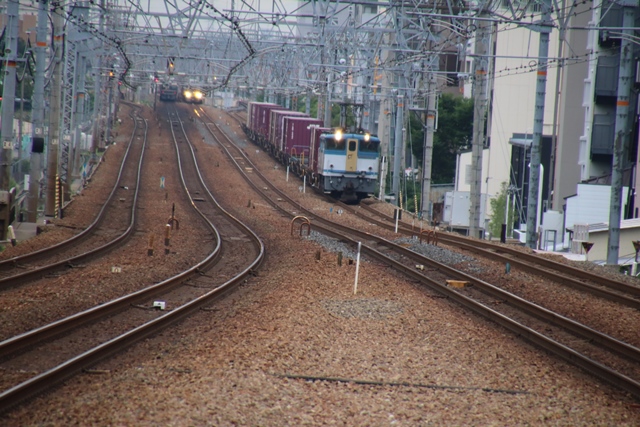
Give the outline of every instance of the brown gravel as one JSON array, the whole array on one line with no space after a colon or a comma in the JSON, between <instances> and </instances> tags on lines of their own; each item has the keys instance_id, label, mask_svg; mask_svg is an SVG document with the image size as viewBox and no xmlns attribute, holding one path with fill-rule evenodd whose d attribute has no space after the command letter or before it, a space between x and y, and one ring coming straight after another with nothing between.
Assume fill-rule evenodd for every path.
<instances>
[{"instance_id":1,"label":"brown gravel","mask_svg":"<svg viewBox=\"0 0 640 427\"><path fill-rule=\"evenodd\" d=\"M0 424L14 426L56 425L295 426L302 425L375 426L515 426L536 425L575 426L631 426L640 425L640 404L628 397L518 339L511 334L416 286L390 269L367 261L360 265L358 295L353 294L355 265L337 266L335 254L323 252L319 262L315 256L318 245L289 235L289 222L260 201L231 171L218 146L205 146L197 139L202 164L221 166L207 168L205 172L221 202L260 233L267 247L267 259L258 275L225 300L195 316L97 367L105 374L82 374L47 396L40 397L0 418ZM297 192L298 182L284 183L282 168L274 169L275 163L254 149L248 150L256 165L293 194L321 211L327 204ZM382 385L324 380L313 381L291 378L296 375L378 382ZM247 197L255 201L254 208L247 208ZM89 199L81 195L74 203Z\"/></svg>"}]
</instances>

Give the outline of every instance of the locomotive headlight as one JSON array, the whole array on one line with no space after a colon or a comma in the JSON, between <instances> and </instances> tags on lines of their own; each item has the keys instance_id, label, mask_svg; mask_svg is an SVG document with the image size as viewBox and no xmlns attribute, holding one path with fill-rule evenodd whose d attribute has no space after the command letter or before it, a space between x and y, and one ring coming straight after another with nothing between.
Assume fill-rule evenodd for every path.
<instances>
[{"instance_id":1,"label":"locomotive headlight","mask_svg":"<svg viewBox=\"0 0 640 427\"><path fill-rule=\"evenodd\" d=\"M369 133L365 133L364 136L364 141L368 142L370 139L370 135Z\"/></svg>"},{"instance_id":2,"label":"locomotive headlight","mask_svg":"<svg viewBox=\"0 0 640 427\"><path fill-rule=\"evenodd\" d=\"M335 139L336 141L340 141L341 140L343 135L341 130L337 129L335 133Z\"/></svg>"},{"instance_id":3,"label":"locomotive headlight","mask_svg":"<svg viewBox=\"0 0 640 427\"><path fill-rule=\"evenodd\" d=\"M195 91L193 95L196 100L201 100L203 96L202 92L199 91Z\"/></svg>"},{"instance_id":4,"label":"locomotive headlight","mask_svg":"<svg viewBox=\"0 0 640 427\"><path fill-rule=\"evenodd\" d=\"M193 93L191 91L187 90L185 90L183 94L185 98L186 99L190 99L192 97Z\"/></svg>"}]
</instances>

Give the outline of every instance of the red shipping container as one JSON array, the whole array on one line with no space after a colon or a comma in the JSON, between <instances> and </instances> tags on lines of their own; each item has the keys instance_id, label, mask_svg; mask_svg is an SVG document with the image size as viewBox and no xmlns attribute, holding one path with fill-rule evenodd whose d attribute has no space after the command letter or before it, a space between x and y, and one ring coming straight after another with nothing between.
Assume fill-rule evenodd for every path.
<instances>
[{"instance_id":1,"label":"red shipping container","mask_svg":"<svg viewBox=\"0 0 640 427\"><path fill-rule=\"evenodd\" d=\"M270 126L269 141L271 145L275 146L278 151L283 151L283 132L284 118L289 117L309 117L306 113L288 110L271 110L270 114L271 114Z\"/></svg>"},{"instance_id":2,"label":"red shipping container","mask_svg":"<svg viewBox=\"0 0 640 427\"><path fill-rule=\"evenodd\" d=\"M247 110L247 121L246 125L248 129L255 132L256 130L257 117L258 107L266 105L275 105L275 104L263 102L257 102L253 101L248 103Z\"/></svg>"},{"instance_id":3,"label":"red shipping container","mask_svg":"<svg viewBox=\"0 0 640 427\"><path fill-rule=\"evenodd\" d=\"M255 131L257 135L267 141L269 135L270 123L270 114L271 110L280 110L284 108L276 104L264 104L255 106L256 112L254 116L255 120Z\"/></svg>"},{"instance_id":4,"label":"red shipping container","mask_svg":"<svg viewBox=\"0 0 640 427\"><path fill-rule=\"evenodd\" d=\"M312 148L312 134L316 128L320 128L323 124L322 120L309 117L284 117L284 126L283 145L285 154L299 157L304 156L304 163L308 165L309 159L317 158L317 145Z\"/></svg>"}]
</instances>

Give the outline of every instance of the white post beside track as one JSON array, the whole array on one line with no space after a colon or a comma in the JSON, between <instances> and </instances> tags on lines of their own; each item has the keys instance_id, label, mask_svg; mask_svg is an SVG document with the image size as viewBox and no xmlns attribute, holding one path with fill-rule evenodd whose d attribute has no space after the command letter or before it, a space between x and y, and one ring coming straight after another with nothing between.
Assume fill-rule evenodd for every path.
<instances>
[{"instance_id":1,"label":"white post beside track","mask_svg":"<svg viewBox=\"0 0 640 427\"><path fill-rule=\"evenodd\" d=\"M399 216L399 212L396 208L395 223L395 232L397 235L398 231Z\"/></svg>"},{"instance_id":2,"label":"white post beside track","mask_svg":"<svg viewBox=\"0 0 640 427\"><path fill-rule=\"evenodd\" d=\"M357 293L357 289L359 272L360 253L361 249L361 242L358 242L357 254L356 261L356 271L355 276L354 291L354 295L358 294Z\"/></svg>"}]
</instances>

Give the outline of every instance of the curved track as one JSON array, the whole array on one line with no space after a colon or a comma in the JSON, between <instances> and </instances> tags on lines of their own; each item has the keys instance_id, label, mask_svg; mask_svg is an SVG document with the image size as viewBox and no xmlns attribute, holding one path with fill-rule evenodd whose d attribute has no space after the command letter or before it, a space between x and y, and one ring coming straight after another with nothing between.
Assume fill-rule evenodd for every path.
<instances>
[{"instance_id":1,"label":"curved track","mask_svg":"<svg viewBox=\"0 0 640 427\"><path fill-rule=\"evenodd\" d=\"M264 245L254 233L219 206L202 181L194 151L187 137L178 112L169 112L169 117L184 190L189 196L193 208L207 225L211 234L212 247L208 256L182 272L157 284L69 317L1 342L0 349L4 364L14 367L20 366L24 370L36 370L38 374L7 389L0 394L0 411L4 411L31 397L49 389L65 379L142 339L178 321L222 296L237 286L260 265L264 256ZM43 360L33 354L47 354L46 362L55 366L25 368L35 359ZM163 303L169 305L170 311L166 312L163 307L154 310L152 305L139 303L152 302L152 298L161 298ZM124 330L113 336L106 337L104 333L106 321L109 326L117 325ZM73 354L69 351L63 351L67 342L80 342L90 347L79 351L77 345L73 346ZM51 338L60 336L55 342L45 342ZM216 268L215 274L206 274L212 268ZM225 263L219 263L224 252Z\"/></svg>"},{"instance_id":2,"label":"curved track","mask_svg":"<svg viewBox=\"0 0 640 427\"><path fill-rule=\"evenodd\" d=\"M262 183L253 182L261 173L244 153L221 131L219 126L208 125L209 129L254 189L277 210L291 217L302 212L313 222L313 228L343 241L348 241L355 247L359 242L364 254L392 266L410 277L473 311L494 321L534 344L543 348L596 376L640 398L640 373L637 363L640 359L640 349L634 346L595 330L502 290L497 287L407 249L382 238L328 221L305 209L262 177ZM464 286L458 289L447 284L462 282ZM250 176L244 170L248 168L252 169ZM261 191L266 187L270 191ZM418 271L416 265L422 268Z\"/></svg>"},{"instance_id":3,"label":"curved track","mask_svg":"<svg viewBox=\"0 0 640 427\"><path fill-rule=\"evenodd\" d=\"M83 231L60 243L31 253L0 261L0 289L11 288L30 281L36 280L54 272L65 269L90 261L116 248L130 238L135 228L136 220L136 212L140 190L141 175L144 159L144 151L147 140L148 124L146 120L138 116L140 108L134 107L130 116L135 124L129 143L112 190L94 221Z\"/></svg>"},{"instance_id":4,"label":"curved track","mask_svg":"<svg viewBox=\"0 0 640 427\"><path fill-rule=\"evenodd\" d=\"M439 231L432 229L419 230L400 221L397 228L402 234L410 236L420 236L426 240L430 235L435 237L439 243L446 244L504 264L509 263L511 267L537 275L583 292L586 292L617 303L623 304L636 309L640 309L640 286L630 284L544 258L534 253L529 253L504 245L499 245L483 240L469 238L452 233ZM357 207L345 205L340 205L345 209L357 215L365 216L367 220L392 231L396 227L392 218L384 215L370 206L363 204Z\"/></svg>"}]
</instances>

